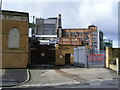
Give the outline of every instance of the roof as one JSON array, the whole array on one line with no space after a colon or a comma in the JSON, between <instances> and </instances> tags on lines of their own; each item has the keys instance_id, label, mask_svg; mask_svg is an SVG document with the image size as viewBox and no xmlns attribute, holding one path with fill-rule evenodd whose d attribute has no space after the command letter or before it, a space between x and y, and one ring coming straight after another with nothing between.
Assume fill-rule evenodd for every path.
<instances>
[{"instance_id":1,"label":"roof","mask_svg":"<svg viewBox=\"0 0 120 90\"><path fill-rule=\"evenodd\" d=\"M52 17L54 18L47 18L50 19L57 19L57 17Z\"/></svg>"},{"instance_id":2,"label":"roof","mask_svg":"<svg viewBox=\"0 0 120 90\"><path fill-rule=\"evenodd\" d=\"M65 30L87 30L89 28L64 28L66 29L62 29Z\"/></svg>"},{"instance_id":3,"label":"roof","mask_svg":"<svg viewBox=\"0 0 120 90\"><path fill-rule=\"evenodd\" d=\"M29 16L29 13L25 12L14 11L6 10L2 10L2 14L10 15L8 14L12 15L23 16Z\"/></svg>"},{"instance_id":4,"label":"roof","mask_svg":"<svg viewBox=\"0 0 120 90\"><path fill-rule=\"evenodd\" d=\"M91 25L88 27L97 27L95 25Z\"/></svg>"}]
</instances>

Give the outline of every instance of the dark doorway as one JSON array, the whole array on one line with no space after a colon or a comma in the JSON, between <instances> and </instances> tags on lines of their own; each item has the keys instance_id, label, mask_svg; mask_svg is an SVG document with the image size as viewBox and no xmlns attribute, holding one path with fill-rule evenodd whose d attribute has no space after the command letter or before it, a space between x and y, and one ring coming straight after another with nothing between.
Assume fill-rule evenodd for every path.
<instances>
[{"instance_id":1,"label":"dark doorway","mask_svg":"<svg viewBox=\"0 0 120 90\"><path fill-rule=\"evenodd\" d=\"M70 54L65 54L65 65L69 65L70 63Z\"/></svg>"}]
</instances>

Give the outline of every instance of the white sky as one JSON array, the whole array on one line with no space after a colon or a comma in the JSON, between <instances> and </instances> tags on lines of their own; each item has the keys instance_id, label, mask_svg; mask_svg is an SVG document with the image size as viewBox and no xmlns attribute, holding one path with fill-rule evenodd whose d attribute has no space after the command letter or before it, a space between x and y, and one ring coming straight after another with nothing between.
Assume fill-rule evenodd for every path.
<instances>
[{"instance_id":1,"label":"white sky","mask_svg":"<svg viewBox=\"0 0 120 90\"><path fill-rule=\"evenodd\" d=\"M87 26L93 24L97 26L98 26L99 30L103 31L104 35L105 38L113 40L113 48L118 47L118 1L120 0L3 0L2 9L7 10L11 10L27 12L30 14L28 15L31 16L35 15L37 17L47 18L51 17L55 17L59 14L63 15L62 16L62 22L63 28L76 28L89 27ZM30 17L30 20L32 20L32 18Z\"/></svg>"}]
</instances>

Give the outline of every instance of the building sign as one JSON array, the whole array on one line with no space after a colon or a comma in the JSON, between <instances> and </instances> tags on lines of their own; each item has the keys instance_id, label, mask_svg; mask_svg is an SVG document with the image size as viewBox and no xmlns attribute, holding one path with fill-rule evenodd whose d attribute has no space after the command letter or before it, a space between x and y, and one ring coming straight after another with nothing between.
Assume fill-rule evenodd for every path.
<instances>
[{"instance_id":1,"label":"building sign","mask_svg":"<svg viewBox=\"0 0 120 90\"><path fill-rule=\"evenodd\" d=\"M71 39L71 41L79 41L76 39Z\"/></svg>"},{"instance_id":2,"label":"building sign","mask_svg":"<svg viewBox=\"0 0 120 90\"><path fill-rule=\"evenodd\" d=\"M69 41L69 39L63 39L63 41Z\"/></svg>"}]
</instances>

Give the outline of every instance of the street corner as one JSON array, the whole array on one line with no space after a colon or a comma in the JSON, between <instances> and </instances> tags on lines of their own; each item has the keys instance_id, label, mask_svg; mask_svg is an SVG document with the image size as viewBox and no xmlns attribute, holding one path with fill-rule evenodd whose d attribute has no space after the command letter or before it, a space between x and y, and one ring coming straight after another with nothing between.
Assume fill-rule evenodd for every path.
<instances>
[{"instance_id":1,"label":"street corner","mask_svg":"<svg viewBox=\"0 0 120 90\"><path fill-rule=\"evenodd\" d=\"M30 77L30 74L28 69L1 69L0 72L2 72L1 76L0 74L0 78L1 84L0 82L0 87L9 87L18 86L25 83L29 81Z\"/></svg>"}]
</instances>

